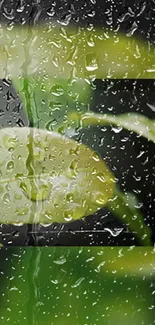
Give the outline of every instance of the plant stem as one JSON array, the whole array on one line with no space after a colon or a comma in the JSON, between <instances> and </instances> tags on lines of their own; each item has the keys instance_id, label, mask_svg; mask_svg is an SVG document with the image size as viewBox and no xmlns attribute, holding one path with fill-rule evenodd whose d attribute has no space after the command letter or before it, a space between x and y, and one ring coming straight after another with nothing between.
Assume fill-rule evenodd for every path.
<instances>
[{"instance_id":1,"label":"plant stem","mask_svg":"<svg viewBox=\"0 0 155 325\"><path fill-rule=\"evenodd\" d=\"M34 126L33 113L33 112L31 108L31 96L29 90L29 83L27 78L24 78L23 83L23 90L25 98L26 104L27 113L29 122L29 126L32 127Z\"/></svg>"}]
</instances>

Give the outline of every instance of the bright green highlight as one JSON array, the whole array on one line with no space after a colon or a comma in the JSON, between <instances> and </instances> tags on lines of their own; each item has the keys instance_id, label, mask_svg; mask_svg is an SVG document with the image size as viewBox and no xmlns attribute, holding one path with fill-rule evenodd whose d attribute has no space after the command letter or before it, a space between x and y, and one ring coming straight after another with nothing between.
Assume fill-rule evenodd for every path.
<instances>
[{"instance_id":1,"label":"bright green highlight","mask_svg":"<svg viewBox=\"0 0 155 325\"><path fill-rule=\"evenodd\" d=\"M0 257L3 262L1 266L2 274L2 280L0 288L0 296L1 302L0 317L1 325L5 325L7 319L7 324L11 325L19 321L20 324L27 325L35 324L42 325L58 325L62 324L67 325L79 324L100 325L106 324L115 325L142 324L149 325L154 323L154 290L155 268L155 251L153 248L139 247L29 247L27 248L10 248L5 251L2 247L0 251Z\"/></svg>"}]
</instances>

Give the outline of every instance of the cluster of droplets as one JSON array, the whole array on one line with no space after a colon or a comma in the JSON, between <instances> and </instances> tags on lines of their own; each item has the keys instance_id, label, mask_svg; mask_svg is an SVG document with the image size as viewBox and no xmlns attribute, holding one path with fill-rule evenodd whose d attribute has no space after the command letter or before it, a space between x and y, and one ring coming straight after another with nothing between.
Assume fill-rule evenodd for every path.
<instances>
[{"instance_id":1,"label":"cluster of droplets","mask_svg":"<svg viewBox=\"0 0 155 325\"><path fill-rule=\"evenodd\" d=\"M78 247L66 248L59 247L51 249L47 249L37 248L33 249L17 248L12 252L1 250L1 257L4 261L0 271L1 277L5 282L5 286L1 285L1 303L2 307L0 313L1 324L16 322L18 317L18 323L23 322L31 324L38 322L38 324L48 323L53 324L59 324L60 322L71 324L76 320L77 324L91 324L100 325L104 321L114 325L117 320L123 324L130 321L132 313L132 319L135 325L142 323L153 323L154 319L154 274L155 270L154 261L154 250L147 248L138 250L133 246L125 248L120 247L98 248Z\"/></svg>"}]
</instances>

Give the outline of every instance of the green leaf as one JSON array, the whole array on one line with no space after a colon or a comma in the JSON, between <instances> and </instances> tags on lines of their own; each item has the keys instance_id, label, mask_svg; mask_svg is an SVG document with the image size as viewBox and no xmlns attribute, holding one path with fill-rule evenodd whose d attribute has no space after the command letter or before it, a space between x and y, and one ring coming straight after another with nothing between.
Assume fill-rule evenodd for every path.
<instances>
[{"instance_id":1,"label":"green leaf","mask_svg":"<svg viewBox=\"0 0 155 325\"><path fill-rule=\"evenodd\" d=\"M13 79L13 77L33 75L43 75L47 74L53 78L83 78L92 79L96 78L100 79L111 78L155 78L155 64L154 45L148 45L144 42L138 39L124 35L122 33L107 31L107 29L90 27L89 28L54 25L43 25L39 27L21 26L13 26L9 27L1 26L0 31L0 77Z\"/></svg>"},{"instance_id":2,"label":"green leaf","mask_svg":"<svg viewBox=\"0 0 155 325\"><path fill-rule=\"evenodd\" d=\"M0 223L41 223L64 222L75 220L93 213L106 204L108 200L112 197L114 189L115 179L113 175L105 164L97 154L84 145L76 142L57 133L47 131L34 128L8 128L0 130L0 170L1 174L0 179Z\"/></svg>"},{"instance_id":3,"label":"green leaf","mask_svg":"<svg viewBox=\"0 0 155 325\"><path fill-rule=\"evenodd\" d=\"M89 113L83 114L73 113L69 116L69 120L75 127L75 123L78 126L83 127L90 126L90 125L94 126L94 125L98 126L109 125L113 125L132 131L136 133L140 136L142 136L155 143L155 120L151 120L148 118L140 114L130 113L118 115L102 114Z\"/></svg>"},{"instance_id":4,"label":"green leaf","mask_svg":"<svg viewBox=\"0 0 155 325\"><path fill-rule=\"evenodd\" d=\"M14 78L12 82L22 101L27 112L30 124L32 126L49 130L50 131L57 131L62 134L66 129L66 119L69 113L74 111L81 112L81 113L87 111L91 102L91 84L84 80L80 79L72 79L72 80L48 78L43 76L36 78L31 77L27 78Z\"/></svg>"},{"instance_id":5,"label":"green leaf","mask_svg":"<svg viewBox=\"0 0 155 325\"><path fill-rule=\"evenodd\" d=\"M151 229L145 224L143 215L142 214L139 207L139 203L137 199L134 194L130 193L124 193L126 194L121 193L119 189L115 187L115 196L111 199L108 200L107 206L109 209L113 214L115 216L119 219L125 224L127 225L130 230L136 232L136 235L142 245L148 245L148 246L152 245L151 240Z\"/></svg>"}]
</instances>

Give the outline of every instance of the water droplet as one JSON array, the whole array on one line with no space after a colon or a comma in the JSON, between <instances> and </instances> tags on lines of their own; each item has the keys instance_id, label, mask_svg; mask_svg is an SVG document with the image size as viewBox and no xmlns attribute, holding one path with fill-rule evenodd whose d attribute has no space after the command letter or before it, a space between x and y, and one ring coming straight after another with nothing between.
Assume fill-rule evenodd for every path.
<instances>
[{"instance_id":1,"label":"water droplet","mask_svg":"<svg viewBox=\"0 0 155 325\"><path fill-rule=\"evenodd\" d=\"M154 113L155 111L155 103L154 105L147 103L146 104Z\"/></svg>"},{"instance_id":2,"label":"water droplet","mask_svg":"<svg viewBox=\"0 0 155 325\"><path fill-rule=\"evenodd\" d=\"M143 207L143 203L139 202L138 202L133 206L138 209L139 209Z\"/></svg>"},{"instance_id":3,"label":"water droplet","mask_svg":"<svg viewBox=\"0 0 155 325\"><path fill-rule=\"evenodd\" d=\"M16 215L21 216L23 216L29 213L29 208L27 207L17 207L15 211L16 213Z\"/></svg>"},{"instance_id":4,"label":"water droplet","mask_svg":"<svg viewBox=\"0 0 155 325\"><path fill-rule=\"evenodd\" d=\"M1 109L0 110L0 117L3 117L5 113L5 111Z\"/></svg>"},{"instance_id":5,"label":"water droplet","mask_svg":"<svg viewBox=\"0 0 155 325\"><path fill-rule=\"evenodd\" d=\"M13 161L9 161L7 164L7 170L10 171L14 168L14 162Z\"/></svg>"},{"instance_id":6,"label":"water droplet","mask_svg":"<svg viewBox=\"0 0 155 325\"><path fill-rule=\"evenodd\" d=\"M116 134L121 132L122 131L122 127L112 127L112 132L113 130Z\"/></svg>"},{"instance_id":7,"label":"water droplet","mask_svg":"<svg viewBox=\"0 0 155 325\"><path fill-rule=\"evenodd\" d=\"M3 143L6 149L10 149L10 147L15 149L17 145L17 141L16 137L11 137L7 135L4 135L3 138Z\"/></svg>"},{"instance_id":8,"label":"water droplet","mask_svg":"<svg viewBox=\"0 0 155 325\"><path fill-rule=\"evenodd\" d=\"M58 280L55 279L50 281L54 284L58 284Z\"/></svg>"},{"instance_id":9,"label":"water droplet","mask_svg":"<svg viewBox=\"0 0 155 325\"><path fill-rule=\"evenodd\" d=\"M137 182L141 180L141 176L133 175L134 178Z\"/></svg>"},{"instance_id":10,"label":"water droplet","mask_svg":"<svg viewBox=\"0 0 155 325\"><path fill-rule=\"evenodd\" d=\"M137 23L134 21L129 31L126 35L129 37L133 36L133 35L137 29L138 27Z\"/></svg>"},{"instance_id":11,"label":"water droplet","mask_svg":"<svg viewBox=\"0 0 155 325\"><path fill-rule=\"evenodd\" d=\"M52 6L52 8L49 8L46 12L49 17L53 17L55 14L55 10Z\"/></svg>"},{"instance_id":12,"label":"water droplet","mask_svg":"<svg viewBox=\"0 0 155 325\"><path fill-rule=\"evenodd\" d=\"M13 149L15 148L12 147L8 148L9 153L10 152L13 152L15 150Z\"/></svg>"},{"instance_id":13,"label":"water droplet","mask_svg":"<svg viewBox=\"0 0 155 325\"><path fill-rule=\"evenodd\" d=\"M137 157L138 158L142 157L145 153L145 151L141 151Z\"/></svg>"},{"instance_id":14,"label":"water droplet","mask_svg":"<svg viewBox=\"0 0 155 325\"><path fill-rule=\"evenodd\" d=\"M69 172L67 174L68 177L75 178L77 176L78 172L77 168L78 164L77 160L73 160L70 165L69 168Z\"/></svg>"},{"instance_id":15,"label":"water droplet","mask_svg":"<svg viewBox=\"0 0 155 325\"><path fill-rule=\"evenodd\" d=\"M96 175L97 171L98 170L94 167L92 170L92 175Z\"/></svg>"},{"instance_id":16,"label":"water droplet","mask_svg":"<svg viewBox=\"0 0 155 325\"><path fill-rule=\"evenodd\" d=\"M21 4L22 5L19 5L16 9L16 10L18 13L22 13L24 11L25 7L25 6Z\"/></svg>"},{"instance_id":17,"label":"water droplet","mask_svg":"<svg viewBox=\"0 0 155 325\"><path fill-rule=\"evenodd\" d=\"M69 210L68 211L64 211L64 218L66 222L68 222L72 221L73 217L73 211Z\"/></svg>"},{"instance_id":18,"label":"water droplet","mask_svg":"<svg viewBox=\"0 0 155 325\"><path fill-rule=\"evenodd\" d=\"M46 125L47 126L45 126L48 131L54 131L54 127L57 127L57 121L53 119L53 120L48 121Z\"/></svg>"},{"instance_id":19,"label":"water droplet","mask_svg":"<svg viewBox=\"0 0 155 325\"><path fill-rule=\"evenodd\" d=\"M68 193L66 196L67 203L68 202L73 202L74 198L74 194L72 193Z\"/></svg>"},{"instance_id":20,"label":"water droplet","mask_svg":"<svg viewBox=\"0 0 155 325\"><path fill-rule=\"evenodd\" d=\"M123 230L123 228L113 228L115 229L104 228L104 230L109 232L113 237L115 237L119 236L119 235Z\"/></svg>"},{"instance_id":21,"label":"water droplet","mask_svg":"<svg viewBox=\"0 0 155 325\"><path fill-rule=\"evenodd\" d=\"M51 88L51 92L53 95L58 97L63 95L64 94L64 90L62 86L57 84L55 85Z\"/></svg>"},{"instance_id":22,"label":"water droplet","mask_svg":"<svg viewBox=\"0 0 155 325\"><path fill-rule=\"evenodd\" d=\"M66 258L63 256L62 256L57 260L53 261L54 263L58 265L62 265L66 263Z\"/></svg>"},{"instance_id":23,"label":"water droplet","mask_svg":"<svg viewBox=\"0 0 155 325\"><path fill-rule=\"evenodd\" d=\"M92 35L90 33L87 38L87 43L89 47L94 47L95 43Z\"/></svg>"},{"instance_id":24,"label":"water droplet","mask_svg":"<svg viewBox=\"0 0 155 325\"><path fill-rule=\"evenodd\" d=\"M72 14L71 13L67 13L69 14L65 14L63 17L62 16L60 20L58 20L58 24L59 23L64 26L68 26L72 17Z\"/></svg>"},{"instance_id":25,"label":"water droplet","mask_svg":"<svg viewBox=\"0 0 155 325\"><path fill-rule=\"evenodd\" d=\"M76 281L74 285L72 285L72 288L75 288L79 286L82 282L83 281L86 279L83 277L82 277L80 278Z\"/></svg>"},{"instance_id":26,"label":"water droplet","mask_svg":"<svg viewBox=\"0 0 155 325\"><path fill-rule=\"evenodd\" d=\"M91 54L87 54L85 62L86 66L86 70L90 72L92 72L98 69L98 66L97 59L94 53L89 53Z\"/></svg>"},{"instance_id":27,"label":"water droplet","mask_svg":"<svg viewBox=\"0 0 155 325\"><path fill-rule=\"evenodd\" d=\"M6 183L5 187L8 192L11 190L11 186L9 185L12 183L9 182L7 183Z\"/></svg>"},{"instance_id":28,"label":"water droplet","mask_svg":"<svg viewBox=\"0 0 155 325\"><path fill-rule=\"evenodd\" d=\"M2 10L4 17L8 20L13 20L15 17L15 12L14 8L8 7L3 5L2 7L3 9Z\"/></svg>"},{"instance_id":29,"label":"water droplet","mask_svg":"<svg viewBox=\"0 0 155 325\"><path fill-rule=\"evenodd\" d=\"M105 195L104 195L101 193L95 195L95 200L93 200L95 204L96 204L102 207L104 206L106 200Z\"/></svg>"},{"instance_id":30,"label":"water droplet","mask_svg":"<svg viewBox=\"0 0 155 325\"><path fill-rule=\"evenodd\" d=\"M14 286L15 287L11 287L10 290L11 291L18 291L19 289L18 288Z\"/></svg>"},{"instance_id":31,"label":"water droplet","mask_svg":"<svg viewBox=\"0 0 155 325\"><path fill-rule=\"evenodd\" d=\"M72 148L69 150L69 154L71 155L75 154L74 155L78 156L80 151L80 147L78 145L76 148Z\"/></svg>"},{"instance_id":32,"label":"water droplet","mask_svg":"<svg viewBox=\"0 0 155 325\"><path fill-rule=\"evenodd\" d=\"M151 68L145 70L149 73L154 73L155 71L155 67L154 66Z\"/></svg>"},{"instance_id":33,"label":"water droplet","mask_svg":"<svg viewBox=\"0 0 155 325\"><path fill-rule=\"evenodd\" d=\"M36 179L37 178L33 179L26 179L21 181L20 183L20 187L23 191L24 193L30 200L35 201L42 201L48 198L50 194L52 186L52 183L48 181L44 181L40 179Z\"/></svg>"},{"instance_id":34,"label":"water droplet","mask_svg":"<svg viewBox=\"0 0 155 325\"><path fill-rule=\"evenodd\" d=\"M48 219L48 222L50 220L51 223L52 221L52 217L53 219L51 212L46 210L43 214L42 218L43 217L44 219L44 217ZM49 227L49 222L48 224ZM53 203L53 205L54 205L54 204Z\"/></svg>"},{"instance_id":35,"label":"water droplet","mask_svg":"<svg viewBox=\"0 0 155 325\"><path fill-rule=\"evenodd\" d=\"M100 162L100 157L98 153L97 152L93 152L92 156L93 160L98 162L99 160Z\"/></svg>"},{"instance_id":36,"label":"water droplet","mask_svg":"<svg viewBox=\"0 0 155 325\"><path fill-rule=\"evenodd\" d=\"M102 266L104 266L105 262L106 261L104 261L100 263L95 270L95 272L99 273Z\"/></svg>"},{"instance_id":37,"label":"water droplet","mask_svg":"<svg viewBox=\"0 0 155 325\"><path fill-rule=\"evenodd\" d=\"M9 193L5 193L3 196L3 202L6 204L10 203L10 197Z\"/></svg>"},{"instance_id":38,"label":"water droplet","mask_svg":"<svg viewBox=\"0 0 155 325\"><path fill-rule=\"evenodd\" d=\"M99 173L98 172L97 177L101 182L105 183L106 179L105 180L105 175L103 173Z\"/></svg>"},{"instance_id":39,"label":"water droplet","mask_svg":"<svg viewBox=\"0 0 155 325\"><path fill-rule=\"evenodd\" d=\"M93 10L89 12L88 15L90 17L94 17L95 15L95 10Z\"/></svg>"}]
</instances>

